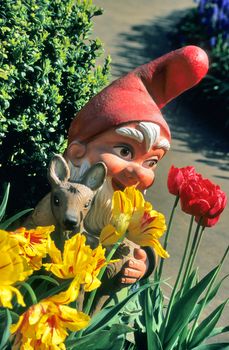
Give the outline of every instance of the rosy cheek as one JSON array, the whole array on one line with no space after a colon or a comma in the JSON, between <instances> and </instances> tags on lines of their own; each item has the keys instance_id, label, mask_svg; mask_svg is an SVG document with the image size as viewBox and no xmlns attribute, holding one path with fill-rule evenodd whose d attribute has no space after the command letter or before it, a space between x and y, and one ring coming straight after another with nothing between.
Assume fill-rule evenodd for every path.
<instances>
[{"instance_id":1,"label":"rosy cheek","mask_svg":"<svg viewBox=\"0 0 229 350\"><path fill-rule=\"evenodd\" d=\"M106 164L108 171L108 176L112 176L118 173L124 169L126 165L126 161L114 155L110 154L106 154L101 156L101 161L102 161Z\"/></svg>"}]
</instances>

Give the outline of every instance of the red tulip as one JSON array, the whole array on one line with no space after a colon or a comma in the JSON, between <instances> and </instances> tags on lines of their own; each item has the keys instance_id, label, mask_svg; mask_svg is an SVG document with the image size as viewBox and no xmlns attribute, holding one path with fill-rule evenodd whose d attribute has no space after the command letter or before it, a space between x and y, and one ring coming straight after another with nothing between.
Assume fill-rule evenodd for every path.
<instances>
[{"instance_id":1,"label":"red tulip","mask_svg":"<svg viewBox=\"0 0 229 350\"><path fill-rule=\"evenodd\" d=\"M181 207L183 211L189 214L193 215L197 217L204 217L205 220L215 218L221 214L225 207L227 199L226 194L222 191L218 185L213 184L210 180L202 178L202 177L199 173L197 178L188 179L183 182L180 188L180 197Z\"/></svg>"},{"instance_id":2,"label":"red tulip","mask_svg":"<svg viewBox=\"0 0 229 350\"><path fill-rule=\"evenodd\" d=\"M201 222L201 226L210 227L214 226L219 220L220 216L219 214L217 217L213 218L202 217ZM200 222L199 221L201 217L196 216L195 219L196 222Z\"/></svg>"},{"instance_id":3,"label":"red tulip","mask_svg":"<svg viewBox=\"0 0 229 350\"><path fill-rule=\"evenodd\" d=\"M196 175L195 169L193 166L189 166L181 168L176 168L172 165L169 171L168 176L167 184L169 192L174 195L179 195L180 188L183 182L188 179L195 178L197 174Z\"/></svg>"}]
</instances>

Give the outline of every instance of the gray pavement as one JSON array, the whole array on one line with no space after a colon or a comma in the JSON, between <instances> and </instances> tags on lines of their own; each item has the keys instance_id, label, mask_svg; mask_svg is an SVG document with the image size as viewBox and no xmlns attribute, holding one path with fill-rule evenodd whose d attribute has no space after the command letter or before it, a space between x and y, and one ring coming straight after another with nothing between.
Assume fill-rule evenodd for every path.
<instances>
[{"instance_id":1,"label":"gray pavement","mask_svg":"<svg viewBox=\"0 0 229 350\"><path fill-rule=\"evenodd\" d=\"M135 67L170 51L167 34L174 28L176 19L183 14L186 10L194 5L192 0L175 1L169 0L124 0L93 0L95 4L104 8L104 14L95 19L94 34L104 42L105 55L111 54L112 60L112 80ZM153 203L155 208L165 214L167 219L175 197L168 194L166 183L169 168L173 164L177 167L191 165L195 166L196 170L214 182L220 185L229 198L229 180L228 143L217 128L217 108L216 112L216 123L215 128L210 128L202 117L203 112L199 111L194 114L187 104L195 104L195 100L187 102L186 93L167 106L163 113L171 128L173 140L171 150L160 163L156 172L156 181L148 195L148 199ZM219 223L215 227L206 230L197 262L201 277L218 263L228 244L229 209L227 205ZM179 210L175 218L169 246L170 259L165 264L165 272L164 277L170 277L170 284L174 281L184 245L189 219L188 215L183 215ZM226 279L214 303L207 310L211 311L219 304L229 296L229 284ZM228 306L219 325L229 324ZM229 273L228 264L228 258L222 272L222 276ZM223 341L229 340L225 335L217 339Z\"/></svg>"}]
</instances>

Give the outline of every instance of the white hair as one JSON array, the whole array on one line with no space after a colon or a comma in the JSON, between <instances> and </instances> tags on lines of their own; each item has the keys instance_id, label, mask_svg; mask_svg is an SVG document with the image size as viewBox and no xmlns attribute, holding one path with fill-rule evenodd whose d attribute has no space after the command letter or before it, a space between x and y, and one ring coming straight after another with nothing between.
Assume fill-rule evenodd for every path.
<instances>
[{"instance_id":1,"label":"white hair","mask_svg":"<svg viewBox=\"0 0 229 350\"><path fill-rule=\"evenodd\" d=\"M86 159L84 159L81 165L77 166L75 165L68 159L67 161L69 169L70 169L70 179L69 181L73 182L77 182L82 178L84 174L91 166L90 162Z\"/></svg>"},{"instance_id":2,"label":"white hair","mask_svg":"<svg viewBox=\"0 0 229 350\"><path fill-rule=\"evenodd\" d=\"M133 127L121 127L116 129L116 133L133 139L141 143L145 140L146 148L147 152L148 151L154 146L157 148L162 148L166 150L166 151L170 149L170 145L169 141L165 138L160 138L160 128L157 124L150 122L140 122L137 127L139 128L137 129Z\"/></svg>"},{"instance_id":3,"label":"white hair","mask_svg":"<svg viewBox=\"0 0 229 350\"><path fill-rule=\"evenodd\" d=\"M90 242L94 242L92 238L98 237L103 227L107 225L110 221L112 212L111 209L112 196L114 191L112 185L110 177L107 177L104 182L103 186L98 190L94 198L92 207L89 211L84 220L84 227L88 233L92 236ZM80 166L76 166L68 159L68 164L70 171L70 181L74 182L78 182L84 174L91 166L88 160L86 158Z\"/></svg>"},{"instance_id":4,"label":"white hair","mask_svg":"<svg viewBox=\"0 0 229 350\"><path fill-rule=\"evenodd\" d=\"M101 232L102 228L109 224L111 219L112 213L112 197L114 192L111 181L109 176L104 182L103 186L98 190L94 198L92 207L89 211L84 220L84 226L87 231L93 235L98 236Z\"/></svg>"}]
</instances>

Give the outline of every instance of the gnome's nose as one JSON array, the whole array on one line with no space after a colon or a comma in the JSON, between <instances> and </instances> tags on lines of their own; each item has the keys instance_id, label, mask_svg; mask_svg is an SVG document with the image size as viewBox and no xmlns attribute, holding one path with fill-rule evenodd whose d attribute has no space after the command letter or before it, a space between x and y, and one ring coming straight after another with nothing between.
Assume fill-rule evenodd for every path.
<instances>
[{"instance_id":1,"label":"gnome's nose","mask_svg":"<svg viewBox=\"0 0 229 350\"><path fill-rule=\"evenodd\" d=\"M154 180L154 172L151 170L145 168L137 164L135 165L132 164L132 165L127 166L124 171L124 174L126 178L127 182L129 182L128 186L129 185L133 185L139 183L139 185L137 187L142 190L143 190L151 186Z\"/></svg>"}]
</instances>

